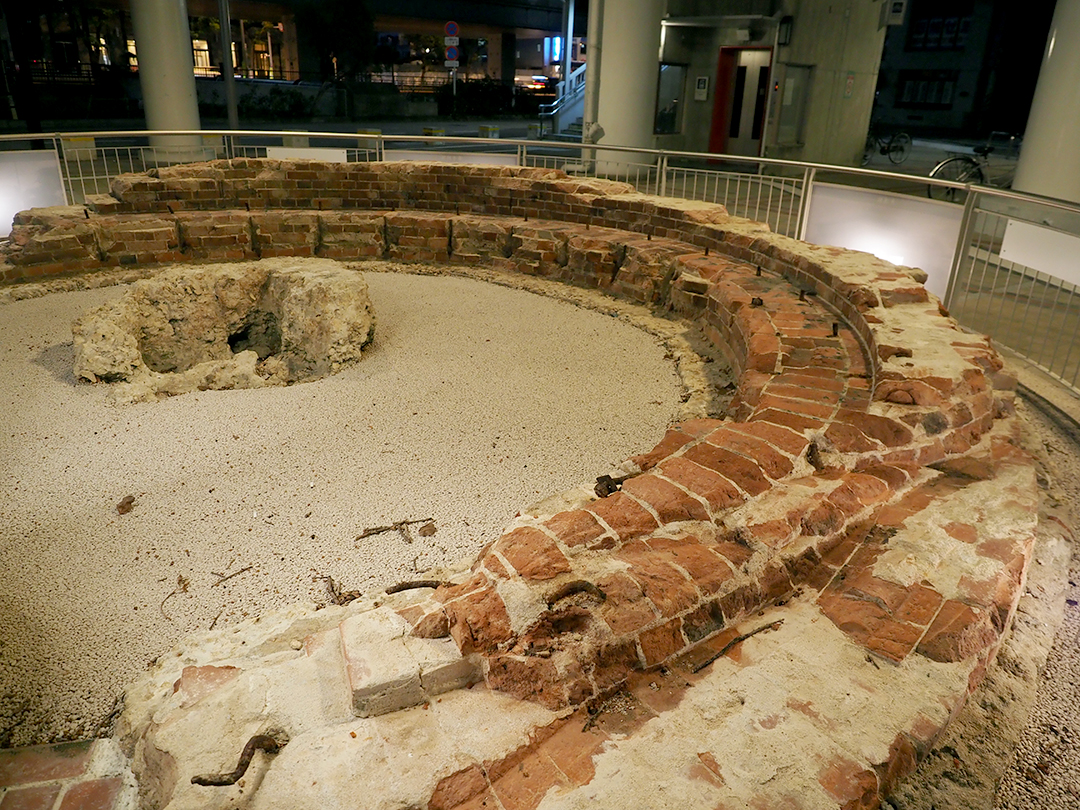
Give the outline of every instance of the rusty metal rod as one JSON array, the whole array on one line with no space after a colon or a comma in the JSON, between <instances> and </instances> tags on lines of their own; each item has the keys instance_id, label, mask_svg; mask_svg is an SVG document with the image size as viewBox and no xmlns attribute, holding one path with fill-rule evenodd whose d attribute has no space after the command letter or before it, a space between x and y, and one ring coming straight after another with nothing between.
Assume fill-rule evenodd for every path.
<instances>
[{"instance_id":1,"label":"rusty metal rod","mask_svg":"<svg viewBox=\"0 0 1080 810\"><path fill-rule=\"evenodd\" d=\"M276 754L282 749L288 740L280 741L274 736L266 734L259 734L250 738L243 750L236 768L231 773L223 774L208 774L193 776L191 780L192 784L204 786L227 786L235 784L246 773L254 754L255 750L260 749L269 754Z\"/></svg>"}]
</instances>

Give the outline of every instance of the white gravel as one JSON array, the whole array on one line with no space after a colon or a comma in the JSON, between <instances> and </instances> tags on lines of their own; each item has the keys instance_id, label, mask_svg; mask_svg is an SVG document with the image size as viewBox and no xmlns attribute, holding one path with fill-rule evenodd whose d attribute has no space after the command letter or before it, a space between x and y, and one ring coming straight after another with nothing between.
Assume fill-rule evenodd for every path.
<instances>
[{"instance_id":1,"label":"white gravel","mask_svg":"<svg viewBox=\"0 0 1080 810\"><path fill-rule=\"evenodd\" d=\"M154 403L110 407L105 385L77 384L71 372L71 321L85 309L121 294L123 287L62 293L0 305L0 679L0 747L93 735L127 682L183 635L298 600L326 601L324 576L369 593L433 567L471 559L519 510L540 498L595 478L629 455L652 447L681 407L679 378L661 340L612 316L525 292L458 277L367 273L377 319L376 343L360 364L334 377L293 387L189 394ZM356 542L363 528L433 517L438 531L429 538L390 532ZM133 512L120 516L116 506L127 494L135 497Z\"/></svg>"}]
</instances>

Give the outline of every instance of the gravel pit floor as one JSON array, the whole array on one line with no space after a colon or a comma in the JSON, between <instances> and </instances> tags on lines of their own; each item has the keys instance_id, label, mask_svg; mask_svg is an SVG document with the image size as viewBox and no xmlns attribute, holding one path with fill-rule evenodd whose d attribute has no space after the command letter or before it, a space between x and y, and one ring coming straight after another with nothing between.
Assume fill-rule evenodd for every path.
<instances>
[{"instance_id":1,"label":"gravel pit floor","mask_svg":"<svg viewBox=\"0 0 1080 810\"><path fill-rule=\"evenodd\" d=\"M682 329L638 309L634 315L598 294L573 291L570 297L604 312L469 278L366 271L377 320L376 341L358 365L324 380L283 388L193 393L152 403L109 407L107 385L77 384L72 373L71 322L81 311L122 294L123 286L50 294L0 305L0 591L0 748L100 734L126 682L184 635L294 601L327 602L326 576L348 589L370 593L434 567L470 562L521 508L603 474L630 455L650 448L682 411L685 394L667 337ZM418 525L357 540L366 528L432 518L436 533L420 537ZM120 515L117 504L133 495L132 511ZM654 335L628 323L658 323ZM723 362L709 366L723 378Z\"/></svg>"}]
</instances>

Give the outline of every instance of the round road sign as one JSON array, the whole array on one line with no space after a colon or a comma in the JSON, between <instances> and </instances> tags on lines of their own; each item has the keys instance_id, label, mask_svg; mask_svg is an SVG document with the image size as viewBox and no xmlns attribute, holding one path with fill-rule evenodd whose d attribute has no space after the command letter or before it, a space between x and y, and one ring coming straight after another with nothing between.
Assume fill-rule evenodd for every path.
<instances>
[{"instance_id":1,"label":"round road sign","mask_svg":"<svg viewBox=\"0 0 1080 810\"><path fill-rule=\"evenodd\" d=\"M452 46L447 46L445 52L445 60L457 60L459 57L459 51L458 47Z\"/></svg>"},{"instance_id":2,"label":"round road sign","mask_svg":"<svg viewBox=\"0 0 1080 810\"><path fill-rule=\"evenodd\" d=\"M459 35L459 28L457 23L453 21L449 21L445 23L444 30L445 35L451 37Z\"/></svg>"}]
</instances>

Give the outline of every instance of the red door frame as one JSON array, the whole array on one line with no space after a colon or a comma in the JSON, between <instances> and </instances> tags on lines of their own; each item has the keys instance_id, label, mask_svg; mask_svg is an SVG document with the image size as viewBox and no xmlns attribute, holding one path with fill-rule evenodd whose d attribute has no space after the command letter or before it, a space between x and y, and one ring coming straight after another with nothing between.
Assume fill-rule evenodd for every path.
<instances>
[{"instance_id":1,"label":"red door frame","mask_svg":"<svg viewBox=\"0 0 1080 810\"><path fill-rule=\"evenodd\" d=\"M740 46L732 47L725 46L720 49L718 62L708 151L712 153L725 153L729 139L729 108L731 104L732 80L738 61L738 51L769 51L768 76L771 83L772 62L771 47L754 46L744 47ZM759 147L759 155L764 142L765 122L762 120L762 136ZM745 91L756 92L756 86L750 88L749 83Z\"/></svg>"}]
</instances>

